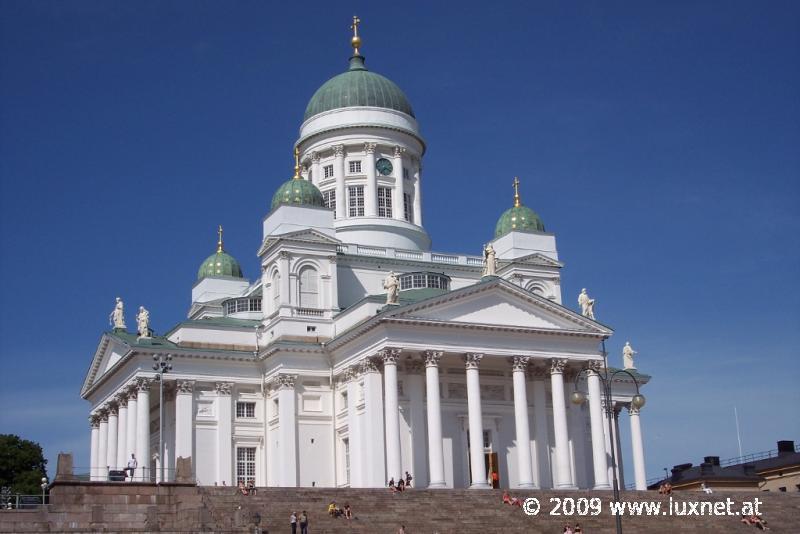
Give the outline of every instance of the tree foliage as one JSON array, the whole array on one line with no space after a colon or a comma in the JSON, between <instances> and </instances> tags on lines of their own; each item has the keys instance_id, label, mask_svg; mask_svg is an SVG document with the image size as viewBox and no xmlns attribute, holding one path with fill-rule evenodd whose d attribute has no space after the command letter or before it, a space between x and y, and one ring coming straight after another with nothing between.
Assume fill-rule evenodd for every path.
<instances>
[{"instance_id":1,"label":"tree foliage","mask_svg":"<svg viewBox=\"0 0 800 534\"><path fill-rule=\"evenodd\" d=\"M46 476L46 463L41 446L32 441L22 439L18 436L10 434L0 434L0 487L10 487L13 493L38 495L41 491L41 478Z\"/></svg>"}]
</instances>

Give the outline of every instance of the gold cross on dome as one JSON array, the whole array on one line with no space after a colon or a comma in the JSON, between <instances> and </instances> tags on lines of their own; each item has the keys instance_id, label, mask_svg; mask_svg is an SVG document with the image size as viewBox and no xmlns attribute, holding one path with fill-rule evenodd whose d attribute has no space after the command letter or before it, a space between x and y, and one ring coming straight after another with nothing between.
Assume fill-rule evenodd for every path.
<instances>
[{"instance_id":1,"label":"gold cross on dome","mask_svg":"<svg viewBox=\"0 0 800 534\"><path fill-rule=\"evenodd\" d=\"M514 197L514 206L518 208L521 204L519 192L519 186L520 182L518 178L519 177L515 177L513 182L512 184L514 188L515 192Z\"/></svg>"},{"instance_id":2,"label":"gold cross on dome","mask_svg":"<svg viewBox=\"0 0 800 534\"><path fill-rule=\"evenodd\" d=\"M351 30L352 29L354 33L353 34L354 37L358 37L358 26L361 22L360 18L358 18L355 14L353 17L353 22L351 26Z\"/></svg>"},{"instance_id":3,"label":"gold cross on dome","mask_svg":"<svg viewBox=\"0 0 800 534\"><path fill-rule=\"evenodd\" d=\"M223 251L223 229L222 225L218 225L218 245L217 252L219 253Z\"/></svg>"}]
</instances>

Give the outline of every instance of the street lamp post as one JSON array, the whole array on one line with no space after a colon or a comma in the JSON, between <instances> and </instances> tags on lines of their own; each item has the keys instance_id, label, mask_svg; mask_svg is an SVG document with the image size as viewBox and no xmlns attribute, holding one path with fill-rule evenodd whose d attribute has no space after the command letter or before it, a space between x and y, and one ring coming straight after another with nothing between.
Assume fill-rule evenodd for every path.
<instances>
[{"instance_id":1,"label":"street lamp post","mask_svg":"<svg viewBox=\"0 0 800 534\"><path fill-rule=\"evenodd\" d=\"M164 444L163 435L163 407L164 401L163 397L164 383L163 375L172 370L172 355L167 353L166 358L159 354L153 355L153 369L158 373L157 378L159 382L159 458L160 482L164 483L164 452L163 448Z\"/></svg>"},{"instance_id":2,"label":"street lamp post","mask_svg":"<svg viewBox=\"0 0 800 534\"><path fill-rule=\"evenodd\" d=\"M609 375L607 359L608 355L605 346L605 340L602 340L602 350L604 365L604 371L602 375L598 375L602 385L608 423L608 429L611 442L611 462L613 486L613 497L615 502L619 502L620 492L617 470L617 461L616 454L617 444L615 440L614 424L616 416L612 407L612 399L611 384L615 376L619 374L627 374L633 381L636 388L636 393L631 400L631 405L637 408L642 408L645 404L646 400L644 396L640 394L638 382L633 374L623 369L616 370ZM583 404L586 399L584 394L577 389L578 379L588 369L582 369L575 377L573 393L570 398L574 404ZM621 515L615 514L616 532L622 534Z\"/></svg>"},{"instance_id":3,"label":"street lamp post","mask_svg":"<svg viewBox=\"0 0 800 534\"><path fill-rule=\"evenodd\" d=\"M40 486L42 490L42 503L43 507L46 503L45 501L46 499L46 495L45 493L48 485L48 481L46 477L42 477Z\"/></svg>"}]
</instances>

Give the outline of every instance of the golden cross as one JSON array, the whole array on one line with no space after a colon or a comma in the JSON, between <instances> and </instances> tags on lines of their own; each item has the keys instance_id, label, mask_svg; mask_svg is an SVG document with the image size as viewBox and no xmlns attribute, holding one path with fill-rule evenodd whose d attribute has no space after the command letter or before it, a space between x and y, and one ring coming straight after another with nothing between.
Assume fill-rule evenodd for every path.
<instances>
[{"instance_id":1,"label":"golden cross","mask_svg":"<svg viewBox=\"0 0 800 534\"><path fill-rule=\"evenodd\" d=\"M294 151L295 165L294 169L295 171L293 178L297 180L301 179L300 173L299 154L299 148L295 147Z\"/></svg>"},{"instance_id":2,"label":"golden cross","mask_svg":"<svg viewBox=\"0 0 800 534\"><path fill-rule=\"evenodd\" d=\"M358 18L355 14L353 17L353 22L351 26L351 30L352 29L354 33L353 35L354 37L358 37L358 26L361 22L360 18Z\"/></svg>"},{"instance_id":3,"label":"golden cross","mask_svg":"<svg viewBox=\"0 0 800 534\"><path fill-rule=\"evenodd\" d=\"M218 225L218 245L217 252L220 253L223 251L223 229L222 225Z\"/></svg>"},{"instance_id":4,"label":"golden cross","mask_svg":"<svg viewBox=\"0 0 800 534\"><path fill-rule=\"evenodd\" d=\"M519 186L520 182L518 178L519 177L515 177L513 182L512 184L514 188L515 192L514 199L514 206L518 208L521 204L519 192Z\"/></svg>"}]
</instances>

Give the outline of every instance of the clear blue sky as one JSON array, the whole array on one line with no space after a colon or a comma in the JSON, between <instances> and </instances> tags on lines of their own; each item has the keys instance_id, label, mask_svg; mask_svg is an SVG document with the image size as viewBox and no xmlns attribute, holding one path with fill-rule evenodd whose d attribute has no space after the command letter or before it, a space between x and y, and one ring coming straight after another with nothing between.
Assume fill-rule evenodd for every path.
<instances>
[{"instance_id":1,"label":"clear blue sky","mask_svg":"<svg viewBox=\"0 0 800 534\"><path fill-rule=\"evenodd\" d=\"M608 347L615 363L626 338L639 350L639 370L653 375L642 417L649 478L665 467L710 455L737 456L733 406L739 406L744 452L774 448L777 439L799 439L800 251L800 4L791 1L643 2L499 2L446 7L445 3L198 1L6 1L0 2L0 358L0 430L41 442L53 464L59 450L76 452L76 465L88 465L88 406L78 392L116 296L150 309L157 333L184 319L198 265L214 249L216 224L225 225L227 249L242 262L246 276L255 277L262 220L275 187L291 175L291 152L308 98L325 80L347 68L350 19L354 12L360 15L367 66L397 82L410 98L429 147L424 166L424 217L436 250L479 254L501 212L511 205L513 175L521 176L523 201L538 212L559 241L565 303L572 307L581 286L597 299L597 317L617 330Z\"/></svg>"}]
</instances>

